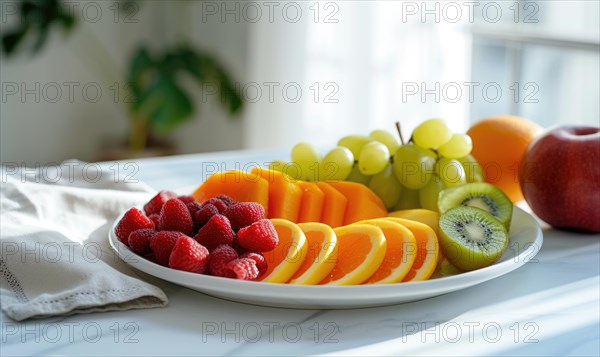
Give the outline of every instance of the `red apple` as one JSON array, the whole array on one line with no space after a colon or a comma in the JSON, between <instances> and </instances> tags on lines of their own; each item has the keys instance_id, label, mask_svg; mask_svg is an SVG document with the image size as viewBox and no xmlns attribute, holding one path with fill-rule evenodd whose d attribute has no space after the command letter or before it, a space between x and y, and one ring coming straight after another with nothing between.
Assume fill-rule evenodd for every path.
<instances>
[{"instance_id":1,"label":"red apple","mask_svg":"<svg viewBox=\"0 0 600 357\"><path fill-rule=\"evenodd\" d=\"M572 126L563 126L546 131L531 142L525 154L519 171L521 188L526 201L537 216L555 228L579 231L600 232L600 128L594 127Z\"/></svg>"}]
</instances>

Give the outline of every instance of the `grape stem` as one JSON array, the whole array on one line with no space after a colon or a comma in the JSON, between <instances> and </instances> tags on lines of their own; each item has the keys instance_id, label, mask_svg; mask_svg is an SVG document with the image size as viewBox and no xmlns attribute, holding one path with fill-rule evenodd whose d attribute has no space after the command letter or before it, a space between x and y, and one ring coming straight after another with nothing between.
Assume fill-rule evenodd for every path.
<instances>
[{"instance_id":1,"label":"grape stem","mask_svg":"<svg viewBox=\"0 0 600 357\"><path fill-rule=\"evenodd\" d=\"M397 132L398 132L401 144L404 145L405 143L402 133L400 123L398 120L395 124L396 126Z\"/></svg>"}]
</instances>

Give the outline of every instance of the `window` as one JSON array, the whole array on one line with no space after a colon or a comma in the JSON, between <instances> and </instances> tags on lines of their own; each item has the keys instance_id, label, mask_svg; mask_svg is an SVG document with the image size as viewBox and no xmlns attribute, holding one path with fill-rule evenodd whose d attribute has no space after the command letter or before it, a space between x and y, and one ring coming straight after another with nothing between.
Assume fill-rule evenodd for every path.
<instances>
[{"instance_id":1,"label":"window","mask_svg":"<svg viewBox=\"0 0 600 357\"><path fill-rule=\"evenodd\" d=\"M264 113L275 114L280 121L294 117L285 124L250 118L249 147L289 146L298 141L310 141L318 146L330 147L345 133L366 133L375 128L393 129L393 123L400 119L406 135L420 122L429 117L443 117L457 131L466 130L472 122L492 114L515 114L529 118L545 126L561 123L599 125L600 74L599 51L600 37L599 2L595 1L473 1L469 2L433 1L362 1L303 3L305 14L316 14L310 7L320 3L320 17L306 16L299 23L289 24L272 23L249 27L258 43L268 42L270 50L282 52L282 56L255 53L253 63L266 63L273 58L295 59L298 55L303 61L291 60L273 66L273 74L282 81L302 78L303 99L292 107L272 103L251 115L264 118ZM261 69L259 78L271 78L269 70ZM281 128L294 128L283 134Z\"/></svg>"},{"instance_id":2,"label":"window","mask_svg":"<svg viewBox=\"0 0 600 357\"><path fill-rule=\"evenodd\" d=\"M600 96L599 19L600 10L598 1L511 1L504 3L503 11L514 17L507 24L497 24L479 20L473 27L473 63L471 77L485 83L497 83L506 93L497 101L493 98L484 98L471 104L471 120L498 113L511 113L529 118L544 126L549 126L561 123L573 123L599 125L600 109L598 100Z\"/></svg>"}]
</instances>

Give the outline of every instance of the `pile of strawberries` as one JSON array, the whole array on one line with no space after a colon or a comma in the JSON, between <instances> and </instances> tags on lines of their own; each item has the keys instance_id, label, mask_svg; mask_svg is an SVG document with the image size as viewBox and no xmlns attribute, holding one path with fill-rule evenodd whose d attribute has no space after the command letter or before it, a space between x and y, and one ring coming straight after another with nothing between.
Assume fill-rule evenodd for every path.
<instances>
[{"instance_id":1,"label":"pile of strawberries","mask_svg":"<svg viewBox=\"0 0 600 357\"><path fill-rule=\"evenodd\" d=\"M115 229L116 236L135 253L161 265L188 272L247 280L255 280L268 269L263 253L273 250L278 244L278 235L271 221L265 218L264 208L260 204L253 202L237 202L228 196L220 195L200 203L190 196L181 196L169 191L161 191L144 205L143 212L136 208L129 209L118 223Z\"/></svg>"}]
</instances>

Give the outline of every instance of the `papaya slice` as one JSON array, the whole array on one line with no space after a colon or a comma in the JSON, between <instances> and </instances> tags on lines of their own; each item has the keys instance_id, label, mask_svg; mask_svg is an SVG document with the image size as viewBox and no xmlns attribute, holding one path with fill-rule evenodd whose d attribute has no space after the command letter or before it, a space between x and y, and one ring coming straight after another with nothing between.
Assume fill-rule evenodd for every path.
<instances>
[{"instance_id":1,"label":"papaya slice","mask_svg":"<svg viewBox=\"0 0 600 357\"><path fill-rule=\"evenodd\" d=\"M302 196L302 191L295 182L296 180L281 172L259 167L254 167L250 173L260 176L268 182L268 205L267 218L280 218L294 222L298 222L300 207Z\"/></svg>"},{"instance_id":2,"label":"papaya slice","mask_svg":"<svg viewBox=\"0 0 600 357\"><path fill-rule=\"evenodd\" d=\"M384 217L387 215L387 211L382 201L374 192L364 185L358 183L346 181L339 181L335 182L329 182L330 185L344 195L348 201L346 211L344 216L343 225L348 225L358 221Z\"/></svg>"},{"instance_id":3,"label":"papaya slice","mask_svg":"<svg viewBox=\"0 0 600 357\"><path fill-rule=\"evenodd\" d=\"M314 182L324 193L324 199L322 213L319 221L332 227L333 228L338 227L343 225L348 199L344 195L334 188L329 183L323 182Z\"/></svg>"},{"instance_id":4,"label":"papaya slice","mask_svg":"<svg viewBox=\"0 0 600 357\"><path fill-rule=\"evenodd\" d=\"M300 208L298 220L298 223L311 222L319 222L322 214L325 195L323 191L313 182L299 181L297 183L302 192L302 196L300 204Z\"/></svg>"},{"instance_id":5,"label":"papaya slice","mask_svg":"<svg viewBox=\"0 0 600 357\"><path fill-rule=\"evenodd\" d=\"M227 195L237 201L244 202L256 202L262 205L267 213L268 211L269 183L259 175L237 170L217 172L208 177L191 195L196 201L201 202L221 194Z\"/></svg>"}]
</instances>

